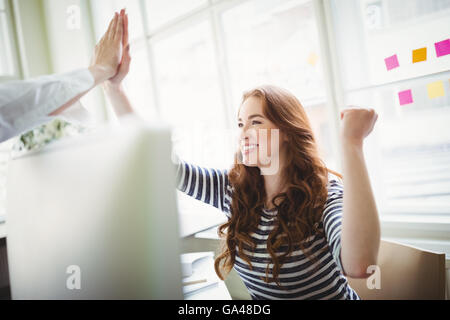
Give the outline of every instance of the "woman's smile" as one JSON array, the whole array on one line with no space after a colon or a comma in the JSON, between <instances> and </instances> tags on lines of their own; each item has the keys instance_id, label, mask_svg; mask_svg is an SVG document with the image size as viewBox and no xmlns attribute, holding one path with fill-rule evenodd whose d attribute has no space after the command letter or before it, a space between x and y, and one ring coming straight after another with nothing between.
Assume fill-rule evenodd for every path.
<instances>
[{"instance_id":1,"label":"woman's smile","mask_svg":"<svg viewBox=\"0 0 450 320\"><path fill-rule=\"evenodd\" d=\"M245 155L246 155L257 150L258 144L251 144L247 143L241 146L241 152Z\"/></svg>"}]
</instances>

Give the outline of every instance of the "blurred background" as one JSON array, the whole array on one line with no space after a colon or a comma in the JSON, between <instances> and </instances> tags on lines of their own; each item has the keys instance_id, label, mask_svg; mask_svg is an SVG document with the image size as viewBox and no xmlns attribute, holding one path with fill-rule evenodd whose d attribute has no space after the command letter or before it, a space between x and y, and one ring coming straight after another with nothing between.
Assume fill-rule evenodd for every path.
<instances>
[{"instance_id":1,"label":"blurred background","mask_svg":"<svg viewBox=\"0 0 450 320\"><path fill-rule=\"evenodd\" d=\"M435 44L450 39L450 0L0 0L0 82L24 79L44 74L64 72L88 66L94 45L105 31L114 12L125 7L129 13L132 60L132 67L125 85L135 107L146 120L162 119L174 127L174 148L181 158L205 166L226 168L232 164L234 149L222 132L232 133L236 126L236 114L244 91L261 84L273 84L287 89L294 93L304 106L312 124L322 158L329 168L341 172L339 133L339 111L349 105L374 108L379 115L375 129L365 142L364 150L370 176L381 218L383 236L450 253L450 55L437 56ZM99 122L116 121L100 88L83 98L83 103ZM187 214L195 214L204 209L203 205L180 195L180 204ZM7 156L11 145L10 141L1 145L2 173L7 169ZM425 60L413 63L413 50L427 48ZM395 54L400 65L388 71L385 59ZM411 90L413 101L407 104L399 98L399 91ZM4 208L4 173L0 177L0 215ZM429 84L437 84L439 90L431 90Z\"/></svg>"}]
</instances>

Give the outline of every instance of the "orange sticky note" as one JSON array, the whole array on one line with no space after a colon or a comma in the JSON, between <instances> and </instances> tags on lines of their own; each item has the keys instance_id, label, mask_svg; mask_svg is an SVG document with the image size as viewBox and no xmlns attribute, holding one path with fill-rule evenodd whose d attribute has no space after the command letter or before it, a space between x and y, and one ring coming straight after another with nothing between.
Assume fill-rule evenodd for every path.
<instances>
[{"instance_id":1,"label":"orange sticky note","mask_svg":"<svg viewBox=\"0 0 450 320\"><path fill-rule=\"evenodd\" d=\"M437 81L427 85L428 97L431 99L438 97L444 96L444 86L442 81Z\"/></svg>"},{"instance_id":2,"label":"orange sticky note","mask_svg":"<svg viewBox=\"0 0 450 320\"><path fill-rule=\"evenodd\" d=\"M421 62L422 61L426 61L427 59L427 49L425 46L424 48L416 49L412 51L412 55L413 63Z\"/></svg>"}]
</instances>

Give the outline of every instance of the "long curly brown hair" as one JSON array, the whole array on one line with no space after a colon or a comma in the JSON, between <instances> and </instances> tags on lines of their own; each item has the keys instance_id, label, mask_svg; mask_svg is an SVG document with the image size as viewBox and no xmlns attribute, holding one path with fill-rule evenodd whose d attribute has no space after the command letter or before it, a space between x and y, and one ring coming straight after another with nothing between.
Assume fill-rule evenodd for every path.
<instances>
[{"instance_id":1,"label":"long curly brown hair","mask_svg":"<svg viewBox=\"0 0 450 320\"><path fill-rule=\"evenodd\" d=\"M269 264L266 269L266 277L262 279L267 282L276 282L280 287L279 276L280 268L287 257L294 251L294 247L298 245L301 249L305 249L302 242L306 239L314 235L323 233L323 229L318 227L327 197L328 171L342 178L340 174L328 169L320 158L313 132L305 110L297 98L286 90L273 86L262 86L244 93L242 103L250 97L259 97L263 103L263 114L280 129L288 138L286 161L281 173L283 179L286 183L284 192L277 194L272 200L272 204L277 210L277 217L275 227L268 236L267 245L267 250L271 258L273 266L271 276ZM224 224L219 227L219 235L225 239L223 251L215 260L215 270L219 277L224 280L223 270L227 275L234 265L236 253L251 266L250 258L244 251L252 252L257 246L250 235L257 230L266 197L263 177L258 167L252 167L242 164L240 151L236 152L233 166L228 174L230 183L233 188L231 207L231 218ZM318 261L306 249L304 254L313 261ZM283 249L281 255L277 250L282 246L287 249Z\"/></svg>"}]
</instances>

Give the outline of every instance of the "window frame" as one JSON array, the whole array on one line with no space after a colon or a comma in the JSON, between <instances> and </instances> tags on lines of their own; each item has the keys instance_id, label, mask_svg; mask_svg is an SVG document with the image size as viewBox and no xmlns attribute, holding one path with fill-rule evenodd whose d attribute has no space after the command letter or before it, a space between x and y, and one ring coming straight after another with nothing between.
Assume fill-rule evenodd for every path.
<instances>
[{"instance_id":1,"label":"window frame","mask_svg":"<svg viewBox=\"0 0 450 320\"><path fill-rule=\"evenodd\" d=\"M17 33L14 14L14 9L13 5L12 0L5 0L5 10L7 21L9 36L11 43L10 42L11 48L11 55L13 64L14 74L11 76L0 76L0 83L10 81L23 79L23 72L22 68L20 50L19 52Z\"/></svg>"},{"instance_id":2,"label":"window frame","mask_svg":"<svg viewBox=\"0 0 450 320\"><path fill-rule=\"evenodd\" d=\"M226 57L228 53L224 50L225 40L223 26L220 21L220 16L224 11L252 0L209 0L206 4L163 24L154 30L149 30L148 20L145 0L139 0L143 22L143 36L134 41L144 41L149 59L152 98L155 111L159 113L158 85L156 81L155 64L153 53L152 42L169 36L182 26L187 27L198 22L196 18L206 15L211 24L216 63L218 70L221 92L221 98L223 102L224 112L227 116L227 128L233 128L234 123L233 112L229 67ZM339 106L343 106L345 101L345 91L341 84L341 73L339 60L336 54L337 50L336 37L333 30L332 7L330 0L309 0L313 4L318 32L320 50L319 54L323 64L326 106L329 119L333 152L337 164L335 170L342 171L342 148L338 133L340 127ZM435 215L431 216L427 213L416 213L398 212L386 214L379 211L382 227L387 231L386 235L394 235L399 231L410 236L422 238L431 237L434 230L444 230L450 233L450 225L449 214Z\"/></svg>"},{"instance_id":3,"label":"window frame","mask_svg":"<svg viewBox=\"0 0 450 320\"><path fill-rule=\"evenodd\" d=\"M401 211L389 212L379 212L379 218L381 226L382 238L387 237L402 241L410 240L414 242L428 241L431 245L434 243L450 256L450 252L445 248L450 248L450 212L430 215L428 212L414 213ZM327 36L330 68L331 84L331 94L335 106L344 105L345 99L345 91L341 84L341 66L337 54L330 54L337 51L336 37L333 30L332 7L331 0L312 0L318 2L318 6L322 6L321 12L323 12ZM339 163L341 163L342 153L340 145L339 148ZM440 245L443 243L447 244L444 246Z\"/></svg>"},{"instance_id":4,"label":"window frame","mask_svg":"<svg viewBox=\"0 0 450 320\"><path fill-rule=\"evenodd\" d=\"M22 67L20 51L18 47L18 40L16 27L15 20L15 15L14 8L12 0L5 0L5 10L7 22L10 41L11 51L11 56L14 70L14 74L10 76L0 76L0 83L5 82L14 81L23 79L23 71ZM8 140L0 144L0 153L4 159L0 159L0 166L5 166L6 170L8 165L8 159L10 154L10 150L12 146L12 140ZM0 238L6 237L5 224L5 216L0 214ZM0 191L3 187L6 188L6 177L4 180L4 184L0 185ZM2 198L2 200L2 208L5 204L3 200L7 200ZM4 196L0 194L0 197ZM0 176L3 175L1 172ZM2 211L0 208L0 213ZM5 174L8 172L4 172Z\"/></svg>"},{"instance_id":5,"label":"window frame","mask_svg":"<svg viewBox=\"0 0 450 320\"><path fill-rule=\"evenodd\" d=\"M161 108L158 95L158 85L156 80L153 46L154 42L160 41L176 33L179 29L188 28L197 23L199 19L207 19L211 25L212 38L215 54L216 66L218 71L219 81L219 87L221 91L221 96L225 110L222 110L226 116L226 129L234 128L235 121L233 112L234 108L232 104L232 96L230 84L230 76L227 55L225 48L225 38L223 26L220 21L220 17L223 12L230 9L253 0L208 0L207 3L165 23L153 30L149 29L146 0L139 0L142 21L144 30L142 36L133 40L133 42L140 42L144 41L149 61L149 68L151 83L151 87L154 110L159 114ZM332 128L332 132L337 132L339 110L332 105L335 105L331 92L331 87L327 86L330 90L325 90L325 101L327 108L332 107L328 111L330 123L333 124ZM323 10L323 0L305 0L305 2L310 2L314 5L315 17L318 28L322 25L326 24L324 13L318 13L317 10ZM327 43L326 34L319 32L318 34L321 45L321 50L323 51L322 45ZM333 134L333 154L338 155L338 140L335 139ZM325 76L329 75L331 69L327 71L324 63L323 71ZM322 55L326 56L329 54L322 51ZM340 164L337 169L340 170ZM93 0L89 0L91 4Z\"/></svg>"}]
</instances>

